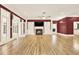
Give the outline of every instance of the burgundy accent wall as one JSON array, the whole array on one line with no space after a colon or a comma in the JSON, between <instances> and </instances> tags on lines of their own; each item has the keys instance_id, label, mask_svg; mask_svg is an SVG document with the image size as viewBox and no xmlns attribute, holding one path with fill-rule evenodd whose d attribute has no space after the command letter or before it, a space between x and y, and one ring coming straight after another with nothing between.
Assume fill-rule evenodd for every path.
<instances>
[{"instance_id":1,"label":"burgundy accent wall","mask_svg":"<svg viewBox=\"0 0 79 59\"><path fill-rule=\"evenodd\" d=\"M73 21L70 21L66 23L67 25L67 30L66 34L73 34Z\"/></svg>"},{"instance_id":2,"label":"burgundy accent wall","mask_svg":"<svg viewBox=\"0 0 79 59\"><path fill-rule=\"evenodd\" d=\"M79 21L79 17L66 17L62 19L57 22L57 31L58 33L69 34L73 34L73 30L74 32L73 27L73 22L75 21Z\"/></svg>"},{"instance_id":3,"label":"burgundy accent wall","mask_svg":"<svg viewBox=\"0 0 79 59\"><path fill-rule=\"evenodd\" d=\"M67 34L67 23L57 23L57 31L58 33Z\"/></svg>"}]
</instances>

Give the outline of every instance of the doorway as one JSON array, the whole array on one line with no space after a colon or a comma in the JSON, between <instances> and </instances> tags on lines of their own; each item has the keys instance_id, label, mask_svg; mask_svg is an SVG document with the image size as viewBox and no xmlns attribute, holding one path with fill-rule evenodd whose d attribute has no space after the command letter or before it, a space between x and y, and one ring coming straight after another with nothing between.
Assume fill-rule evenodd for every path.
<instances>
[{"instance_id":1,"label":"doorway","mask_svg":"<svg viewBox=\"0 0 79 59\"><path fill-rule=\"evenodd\" d=\"M75 35L79 35L79 22L74 22L73 32Z\"/></svg>"}]
</instances>

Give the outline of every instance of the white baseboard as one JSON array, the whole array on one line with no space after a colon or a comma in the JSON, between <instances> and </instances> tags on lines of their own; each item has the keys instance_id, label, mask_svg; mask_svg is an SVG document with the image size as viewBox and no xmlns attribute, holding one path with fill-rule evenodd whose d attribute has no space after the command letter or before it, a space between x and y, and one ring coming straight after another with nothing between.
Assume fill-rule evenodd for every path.
<instances>
[{"instance_id":1,"label":"white baseboard","mask_svg":"<svg viewBox=\"0 0 79 59\"><path fill-rule=\"evenodd\" d=\"M57 33L57 34L65 36L75 36L72 34L67 34Z\"/></svg>"},{"instance_id":2,"label":"white baseboard","mask_svg":"<svg viewBox=\"0 0 79 59\"><path fill-rule=\"evenodd\" d=\"M10 42L16 40L14 39L9 39L8 41L4 42L0 42L0 46L4 45Z\"/></svg>"}]
</instances>

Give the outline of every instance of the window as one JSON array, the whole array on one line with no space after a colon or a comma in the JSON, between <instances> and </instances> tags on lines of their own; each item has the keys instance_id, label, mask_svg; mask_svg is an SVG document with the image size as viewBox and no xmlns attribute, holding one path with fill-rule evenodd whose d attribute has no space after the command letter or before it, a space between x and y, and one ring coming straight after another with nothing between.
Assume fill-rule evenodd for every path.
<instances>
[{"instance_id":1,"label":"window","mask_svg":"<svg viewBox=\"0 0 79 59\"><path fill-rule=\"evenodd\" d=\"M77 25L77 29L79 29L79 22Z\"/></svg>"},{"instance_id":2,"label":"window","mask_svg":"<svg viewBox=\"0 0 79 59\"><path fill-rule=\"evenodd\" d=\"M23 23L23 34L25 34L25 23Z\"/></svg>"},{"instance_id":3,"label":"window","mask_svg":"<svg viewBox=\"0 0 79 59\"><path fill-rule=\"evenodd\" d=\"M16 28L16 32L17 34L19 29L18 28L18 24L17 22Z\"/></svg>"},{"instance_id":4,"label":"window","mask_svg":"<svg viewBox=\"0 0 79 59\"><path fill-rule=\"evenodd\" d=\"M18 24L14 23L13 26L13 33L18 33Z\"/></svg>"},{"instance_id":5,"label":"window","mask_svg":"<svg viewBox=\"0 0 79 59\"><path fill-rule=\"evenodd\" d=\"M8 18L4 15L2 15L2 21L3 19L2 26L3 34L7 34L7 30L8 26L7 28L7 22Z\"/></svg>"},{"instance_id":6,"label":"window","mask_svg":"<svg viewBox=\"0 0 79 59\"><path fill-rule=\"evenodd\" d=\"M22 34L22 21L21 23L21 36Z\"/></svg>"},{"instance_id":7,"label":"window","mask_svg":"<svg viewBox=\"0 0 79 59\"><path fill-rule=\"evenodd\" d=\"M3 26L3 33L6 34L7 32L7 23L4 23Z\"/></svg>"},{"instance_id":8,"label":"window","mask_svg":"<svg viewBox=\"0 0 79 59\"><path fill-rule=\"evenodd\" d=\"M15 27L13 25L12 31L13 29L13 34L15 31Z\"/></svg>"}]
</instances>

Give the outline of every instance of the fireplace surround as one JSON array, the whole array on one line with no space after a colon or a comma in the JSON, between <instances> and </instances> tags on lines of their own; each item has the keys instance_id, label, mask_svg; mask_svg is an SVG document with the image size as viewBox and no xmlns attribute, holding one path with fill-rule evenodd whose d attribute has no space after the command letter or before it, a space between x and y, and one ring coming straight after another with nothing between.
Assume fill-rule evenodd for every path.
<instances>
[{"instance_id":1,"label":"fireplace surround","mask_svg":"<svg viewBox=\"0 0 79 59\"><path fill-rule=\"evenodd\" d=\"M36 29L36 35L43 35L43 29Z\"/></svg>"}]
</instances>

